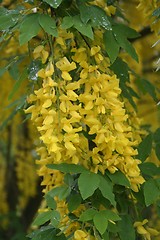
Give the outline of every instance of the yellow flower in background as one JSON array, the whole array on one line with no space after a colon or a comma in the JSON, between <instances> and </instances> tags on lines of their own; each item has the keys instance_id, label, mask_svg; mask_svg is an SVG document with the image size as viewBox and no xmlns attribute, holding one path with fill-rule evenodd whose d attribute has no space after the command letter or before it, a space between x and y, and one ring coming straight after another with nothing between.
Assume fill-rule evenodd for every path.
<instances>
[{"instance_id":1,"label":"yellow flower in background","mask_svg":"<svg viewBox=\"0 0 160 240\"><path fill-rule=\"evenodd\" d=\"M141 222L138 221L134 223L134 226L139 234L145 236L143 237L147 240L151 240L151 237L154 236L158 236L160 234L156 229L148 227L148 226L145 224L149 222L147 221L149 220L145 219Z\"/></svg>"}]
</instances>

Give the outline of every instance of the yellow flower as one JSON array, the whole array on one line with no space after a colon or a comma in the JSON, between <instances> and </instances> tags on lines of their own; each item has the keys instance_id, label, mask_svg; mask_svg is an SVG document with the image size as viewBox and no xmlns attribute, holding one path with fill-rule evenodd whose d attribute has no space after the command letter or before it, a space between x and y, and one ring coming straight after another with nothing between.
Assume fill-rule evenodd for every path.
<instances>
[{"instance_id":1,"label":"yellow flower","mask_svg":"<svg viewBox=\"0 0 160 240\"><path fill-rule=\"evenodd\" d=\"M82 230L76 230L74 234L74 240L88 240L88 234Z\"/></svg>"},{"instance_id":2,"label":"yellow flower","mask_svg":"<svg viewBox=\"0 0 160 240\"><path fill-rule=\"evenodd\" d=\"M148 223L148 220L146 219L145 218L142 222L138 222L138 221L134 223L134 227L138 230L137 231L139 234L144 236L146 240L151 240L151 236L158 236L159 234L160 233L156 230L147 226L143 226L147 224L145 223Z\"/></svg>"},{"instance_id":3,"label":"yellow flower","mask_svg":"<svg viewBox=\"0 0 160 240\"><path fill-rule=\"evenodd\" d=\"M75 52L74 56L72 58L75 62L80 63L86 60L87 58L86 48L82 47L77 49L75 48L70 51Z\"/></svg>"},{"instance_id":4,"label":"yellow flower","mask_svg":"<svg viewBox=\"0 0 160 240\"><path fill-rule=\"evenodd\" d=\"M56 63L56 67L62 71L64 71L68 72L73 70L77 67L76 66L75 62L71 62L71 64L66 57L64 57Z\"/></svg>"},{"instance_id":5,"label":"yellow flower","mask_svg":"<svg viewBox=\"0 0 160 240\"><path fill-rule=\"evenodd\" d=\"M34 50L33 54L34 58L35 59L40 57L42 60L43 65L45 62L46 62L49 55L49 54L45 49L44 51L44 46L42 45L38 45L40 46L37 46Z\"/></svg>"},{"instance_id":6,"label":"yellow flower","mask_svg":"<svg viewBox=\"0 0 160 240\"><path fill-rule=\"evenodd\" d=\"M76 67L76 66L75 62L71 62L71 64L66 57L64 57L56 63L56 67L62 71L62 75L61 75L64 80L68 80L68 81L72 80L72 78L69 73L71 71L75 69Z\"/></svg>"}]
</instances>

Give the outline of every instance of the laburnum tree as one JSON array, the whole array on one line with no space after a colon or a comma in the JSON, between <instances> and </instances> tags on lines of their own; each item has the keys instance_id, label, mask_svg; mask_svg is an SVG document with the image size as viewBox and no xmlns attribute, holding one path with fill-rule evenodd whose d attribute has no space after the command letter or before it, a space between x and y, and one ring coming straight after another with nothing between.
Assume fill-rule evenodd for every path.
<instances>
[{"instance_id":1,"label":"laburnum tree","mask_svg":"<svg viewBox=\"0 0 160 240\"><path fill-rule=\"evenodd\" d=\"M160 55L160 0L154 0L40 0L2 0L0 8L0 52L1 66L0 71L1 91L0 130L1 134L0 145L0 239L11 240L21 240L25 239L40 240L158 240L160 236L160 133L159 123L160 87L159 81Z\"/></svg>"}]
</instances>

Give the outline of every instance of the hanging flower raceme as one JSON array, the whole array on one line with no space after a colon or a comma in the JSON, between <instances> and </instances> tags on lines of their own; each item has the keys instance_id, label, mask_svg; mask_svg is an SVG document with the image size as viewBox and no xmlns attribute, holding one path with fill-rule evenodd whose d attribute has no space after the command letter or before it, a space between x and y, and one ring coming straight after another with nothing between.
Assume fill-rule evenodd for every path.
<instances>
[{"instance_id":1,"label":"hanging flower raceme","mask_svg":"<svg viewBox=\"0 0 160 240\"><path fill-rule=\"evenodd\" d=\"M138 191L138 185L143 183L144 179L140 175L140 171L137 165L141 162L134 157L138 154L135 147L138 142L134 138L134 134L131 127L128 123L128 116L125 111L124 104L120 99L121 90L119 87L119 81L113 73L106 73L101 71L101 66L106 59L101 54L100 46L94 46L90 49L83 47L71 49L72 55L70 61L66 56L60 59L54 64L50 58L45 67L38 72L38 76L42 79L42 85L40 89L34 91L27 100L31 105L26 111L26 113L31 113L31 118L34 122L40 134L40 139L46 147L49 159L48 163L61 163L65 162L69 163L80 164L96 173L99 171L103 174L107 168L112 174L116 171L121 170L128 178L134 191ZM35 48L34 54L38 52ZM38 49L43 47L37 47Z\"/></svg>"},{"instance_id":2,"label":"hanging flower raceme","mask_svg":"<svg viewBox=\"0 0 160 240\"><path fill-rule=\"evenodd\" d=\"M81 165L92 172L104 174L107 170L112 174L120 170L128 179L133 191L138 192L140 186L144 181L139 168L140 161L136 158L137 152L136 147L141 140L139 129L139 123L135 111L133 114L136 121L129 118L130 111L125 112L127 104L123 101L119 84L119 80L115 74L109 69L109 59L102 54L102 46L96 43L90 48L84 43L79 44L73 39L73 35L61 30L59 37L55 41L53 47L55 51L54 57L49 55L44 46L39 46L34 50L33 55L35 59L39 58L43 64L41 69L37 73L39 83L32 93L28 98L29 107L24 111L31 114L31 118L39 133L39 140L37 151L39 158L36 162L39 166L38 174L43 178L41 185L45 186L43 192L46 193L52 189L63 184L65 176L62 172L48 168L46 164L58 164L65 163ZM93 232L86 230L88 226L92 228L91 224L72 221L69 217L68 202L54 196L57 206L56 210L60 215L59 227L67 237L71 236L75 240L82 239L86 240L95 239ZM81 204L73 213L78 219L82 212L88 208L85 204ZM66 46L65 38L71 44ZM48 209L43 210L48 212Z\"/></svg>"}]
</instances>

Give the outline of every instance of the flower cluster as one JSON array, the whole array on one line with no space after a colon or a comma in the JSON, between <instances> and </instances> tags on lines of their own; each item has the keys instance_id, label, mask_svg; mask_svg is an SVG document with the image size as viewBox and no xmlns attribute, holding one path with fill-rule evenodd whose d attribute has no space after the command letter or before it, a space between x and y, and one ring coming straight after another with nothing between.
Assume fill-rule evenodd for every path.
<instances>
[{"instance_id":1,"label":"flower cluster","mask_svg":"<svg viewBox=\"0 0 160 240\"><path fill-rule=\"evenodd\" d=\"M137 184L141 184L145 181L140 175L140 171L138 167L139 160L135 159L137 152L135 148L139 141L134 138L134 134L131 127L128 123L128 116L125 110L123 101L120 98L121 90L119 87L119 81L116 76L107 69L108 73L101 70L104 65L106 60L102 55L100 46L94 46L90 49L83 47L71 49L71 61L65 56L53 64L53 60L49 60L46 66L38 72L38 76L43 79L42 87L31 94L27 101L32 105L25 111L32 114L31 118L35 123L40 134L40 139L46 147L50 159L50 163L60 163L64 162L78 164L82 165L96 173L99 171L103 174L107 168L111 173L120 170L128 177L134 190L138 191ZM38 46L33 53L38 54L38 50L42 52L42 47Z\"/></svg>"},{"instance_id":2,"label":"flower cluster","mask_svg":"<svg viewBox=\"0 0 160 240\"><path fill-rule=\"evenodd\" d=\"M119 86L119 80L113 72L108 68L109 64L109 59L102 54L102 47L96 44L89 48L84 42L78 47L73 38L72 34L66 33L61 31L59 37L55 41L53 49L56 49L55 58L50 56L42 45L38 46L33 53L34 58L40 58L44 67L37 72L41 86L36 89L28 98L29 107L24 111L31 114L31 118L39 133L40 142L37 151L40 158L37 162L40 166L39 171L39 175L43 177L42 185L46 186L44 192L48 191L56 186L63 184L64 174L59 171L46 168L46 164L57 163L71 163L81 165L95 173L101 172L103 175L107 169L112 175L117 171L123 172L130 182L133 190L137 192L144 180L140 173L138 165L141 162L136 158L137 152L136 147L139 143L141 139L138 130L138 119L134 125L126 112L125 105L121 95L121 90ZM65 235L68 236L74 232L74 239L92 239L91 235L83 230L82 226L76 221L72 222L68 216L68 212L67 203L56 198L57 205L57 209L61 216L61 228L65 228ZM66 53L66 45L64 38L68 40L70 36L70 53ZM80 216L81 209L75 215ZM83 204L80 209L85 207Z\"/></svg>"}]
</instances>

